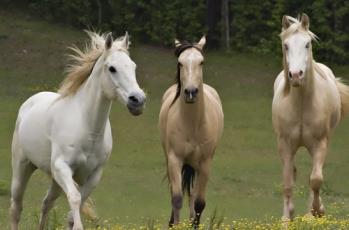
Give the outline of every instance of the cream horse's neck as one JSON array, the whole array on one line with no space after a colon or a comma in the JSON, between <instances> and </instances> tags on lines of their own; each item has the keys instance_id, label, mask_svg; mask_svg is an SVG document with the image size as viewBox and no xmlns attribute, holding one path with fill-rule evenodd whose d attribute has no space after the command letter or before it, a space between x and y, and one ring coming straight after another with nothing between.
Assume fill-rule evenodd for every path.
<instances>
[{"instance_id":1,"label":"cream horse's neck","mask_svg":"<svg viewBox=\"0 0 349 230\"><path fill-rule=\"evenodd\" d=\"M199 89L199 93L198 93L196 102L192 104L188 103L186 103L184 98L185 97L181 96L179 101L180 105L180 111L184 120L195 126L199 125L203 122L203 118L205 114L205 109L204 90L203 83L201 83L198 88ZM183 94L183 93L184 92L180 93Z\"/></svg>"},{"instance_id":2,"label":"cream horse's neck","mask_svg":"<svg viewBox=\"0 0 349 230\"><path fill-rule=\"evenodd\" d=\"M81 103L80 107L84 115L84 119L86 119L88 134L95 136L103 135L105 130L106 124L109 118L112 101L104 96L102 89L102 68L101 58L99 58L94 67L87 81L86 82L77 93L77 100Z\"/></svg>"}]
</instances>

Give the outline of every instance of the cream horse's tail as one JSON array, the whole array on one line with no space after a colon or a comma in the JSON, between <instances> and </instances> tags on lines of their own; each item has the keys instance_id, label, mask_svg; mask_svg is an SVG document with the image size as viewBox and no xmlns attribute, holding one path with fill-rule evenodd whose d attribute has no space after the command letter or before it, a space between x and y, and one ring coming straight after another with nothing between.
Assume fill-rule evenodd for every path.
<instances>
[{"instance_id":1,"label":"cream horse's tail","mask_svg":"<svg viewBox=\"0 0 349 230\"><path fill-rule=\"evenodd\" d=\"M343 83L341 79L340 78L336 78L336 81L337 87L340 93L341 105L341 118L344 118L347 114L348 116L349 110L349 86Z\"/></svg>"}]
</instances>

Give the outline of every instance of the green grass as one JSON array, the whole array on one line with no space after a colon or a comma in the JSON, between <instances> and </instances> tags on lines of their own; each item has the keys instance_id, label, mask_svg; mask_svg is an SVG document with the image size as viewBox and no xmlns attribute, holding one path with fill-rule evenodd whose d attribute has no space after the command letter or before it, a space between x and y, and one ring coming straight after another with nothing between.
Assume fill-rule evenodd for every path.
<instances>
[{"instance_id":1,"label":"green grass","mask_svg":"<svg viewBox=\"0 0 349 230\"><path fill-rule=\"evenodd\" d=\"M282 208L281 175L281 165L275 147L275 140L271 125L272 84L281 67L279 58L236 53L211 52L205 52L204 78L206 82L216 88L221 97L225 114L225 125L224 134L214 158L207 196L207 204L203 219L209 218L216 208L226 219L262 219L268 216L280 217ZM131 56L138 65L137 74L140 85L148 92L147 108L141 117L132 117L124 107L115 101L110 116L114 140L114 146L112 155L106 166L103 177L93 196L100 219L99 224L107 223L120 224L147 224L152 220L163 225L167 223L170 212L170 201L168 185L162 181L165 174L164 155L160 146L157 122L161 96L174 81L176 61L172 50L136 44L131 47ZM67 46L74 44L82 45L86 37L83 32L63 26L50 24L16 12L0 11L0 177L0 226L8 226L9 189L11 173L11 155L10 151L12 134L18 108L25 99L38 91L56 89L63 77L63 71L66 61ZM349 182L346 178L349 161L349 123L347 119L338 128L333 137L324 173L325 177L325 185L323 191L323 199L328 209L328 213L343 219L349 212ZM42 199L49 185L49 178L41 172L36 172L30 181L25 196L21 226L26 229L35 229L37 222ZM306 213L308 197L308 178L311 168L311 162L305 150L300 150L297 156L297 163L299 175L295 192L296 212L301 215ZM57 202L51 217L50 226L62 226L68 209L66 200L63 195ZM349 79L349 66L331 66L337 76ZM182 218L187 217L188 212L186 204L182 212Z\"/></svg>"}]
</instances>

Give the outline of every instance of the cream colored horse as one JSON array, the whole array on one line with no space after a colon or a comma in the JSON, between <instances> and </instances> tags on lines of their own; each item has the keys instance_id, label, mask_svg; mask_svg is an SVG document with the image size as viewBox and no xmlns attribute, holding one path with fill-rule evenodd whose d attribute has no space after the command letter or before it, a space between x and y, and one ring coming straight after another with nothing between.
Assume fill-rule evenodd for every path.
<instances>
[{"instance_id":1,"label":"cream colored horse","mask_svg":"<svg viewBox=\"0 0 349 230\"><path fill-rule=\"evenodd\" d=\"M281 37L282 43L284 69L277 77L274 84L274 96L272 106L272 120L278 143L278 149L283 165L283 194L284 198L283 219L288 220L293 218L294 206L292 199L292 189L294 185L296 173L296 168L294 164L295 154L299 147L304 146L309 152L312 158L313 166L310 176L311 199L310 208L310 213L315 216L320 216L324 214L324 208L320 196L320 189L323 179L323 174L322 170L326 156L331 132L338 124L349 109L349 88L337 79L328 67L313 60L311 43L316 37L309 29L309 19L307 15L303 14L300 20L287 16L283 17Z\"/></svg>"},{"instance_id":2,"label":"cream colored horse","mask_svg":"<svg viewBox=\"0 0 349 230\"><path fill-rule=\"evenodd\" d=\"M203 83L203 73L202 68L204 59L202 54L202 50L205 44L205 36L197 44L181 43L176 40L176 56L178 57L177 74L177 83L169 88L165 93L162 100L162 105L159 117L159 125L161 136L162 145L164 149L166 157L172 200L172 212L169 224L171 226L179 222L179 213L182 206L183 196L184 191L187 190L190 197L190 217L193 222L194 227L198 226L201 214L205 206L205 193L210 170L210 164L223 129L223 113L220 98L216 91L211 87Z\"/></svg>"},{"instance_id":3,"label":"cream colored horse","mask_svg":"<svg viewBox=\"0 0 349 230\"><path fill-rule=\"evenodd\" d=\"M12 175L10 216L12 230L18 229L24 192L28 181L33 172L38 168L52 177L52 183L43 202L39 225L39 229L44 229L49 210L53 207L54 202L63 191L67 197L71 210L68 216L69 226L74 230L83 230L80 214L80 209L92 191L97 185L102 175L103 167L112 150L112 136L109 115L112 103L117 98L134 115L141 115L146 96L137 84L135 73L136 64L130 59L128 52L129 43L127 34L123 37L113 42L111 33L103 36L88 31L91 41L85 52L73 47L76 54L71 57L75 60L68 71L68 76L64 81L58 93L50 92L41 92L34 95L24 102L19 111L13 138L12 149Z\"/></svg>"}]
</instances>

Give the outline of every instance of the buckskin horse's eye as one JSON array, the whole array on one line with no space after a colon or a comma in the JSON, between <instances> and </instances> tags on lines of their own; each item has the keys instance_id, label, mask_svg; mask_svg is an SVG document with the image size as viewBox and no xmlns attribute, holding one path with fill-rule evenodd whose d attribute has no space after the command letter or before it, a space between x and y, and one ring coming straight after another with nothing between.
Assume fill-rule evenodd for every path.
<instances>
[{"instance_id":1,"label":"buckskin horse's eye","mask_svg":"<svg viewBox=\"0 0 349 230\"><path fill-rule=\"evenodd\" d=\"M109 66L109 70L111 73L115 73L116 71L115 67L111 66L110 68Z\"/></svg>"}]
</instances>

